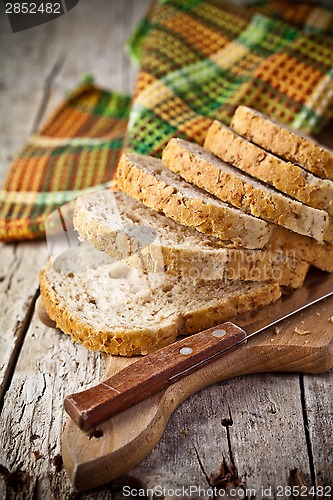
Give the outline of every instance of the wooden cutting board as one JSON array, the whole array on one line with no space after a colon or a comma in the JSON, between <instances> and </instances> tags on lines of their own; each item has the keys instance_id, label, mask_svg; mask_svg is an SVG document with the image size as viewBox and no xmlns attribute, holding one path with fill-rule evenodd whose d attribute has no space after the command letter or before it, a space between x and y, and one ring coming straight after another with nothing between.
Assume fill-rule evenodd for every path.
<instances>
[{"instance_id":1,"label":"wooden cutting board","mask_svg":"<svg viewBox=\"0 0 333 500\"><path fill-rule=\"evenodd\" d=\"M122 412L102 424L89 436L82 431L69 418L64 430L62 442L62 453L66 471L75 488L79 490L89 489L105 483L122 475L141 462L151 451L160 439L171 415L180 403L199 390L211 384L242 375L273 371L320 373L326 371L333 366L333 296L280 323L278 328L271 328L252 339L244 346L229 353L198 371L177 382L165 390ZM113 356L106 356L106 370L103 378L107 378L136 361L136 359ZM52 325L42 306L39 302L39 315L43 322ZM242 325L249 321L249 317L238 318L237 324ZM265 314L265 309L259 314Z\"/></svg>"}]
</instances>

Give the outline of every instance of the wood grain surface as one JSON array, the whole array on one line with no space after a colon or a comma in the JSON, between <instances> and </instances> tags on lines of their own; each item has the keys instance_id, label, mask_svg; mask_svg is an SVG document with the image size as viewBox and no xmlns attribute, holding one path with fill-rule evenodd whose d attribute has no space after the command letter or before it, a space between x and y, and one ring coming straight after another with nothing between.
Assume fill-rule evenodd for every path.
<instances>
[{"instance_id":1,"label":"wood grain surface","mask_svg":"<svg viewBox=\"0 0 333 500\"><path fill-rule=\"evenodd\" d=\"M181 339L144 357L137 357L134 364L109 377L104 377L102 382L88 390L67 396L64 402L64 408L76 425L83 431L88 432L114 415L146 399L167 388L181 378L183 373L187 374L198 370L212 358L235 346L239 347L246 339L246 332L229 321L191 336Z\"/></svg>"},{"instance_id":2,"label":"wood grain surface","mask_svg":"<svg viewBox=\"0 0 333 500\"><path fill-rule=\"evenodd\" d=\"M69 337L42 325L33 312L38 288L38 271L48 257L45 242L0 245L0 309L1 313L0 360L1 405L0 428L0 498L71 499L121 499L123 483L144 487L164 486L168 488L193 485L208 487L213 484L239 485L240 492L231 498L252 498L253 494L246 488L254 488L259 499L262 485L272 486L272 491L263 498L276 499L276 488L294 482L314 486L332 485L333 447L331 438L333 417L332 400L333 384L332 371L320 375L273 373L243 376L208 387L183 402L172 415L159 443L145 460L120 479L86 493L75 491L63 468L61 452L61 436L67 417L62 409L64 396L96 384L104 372L104 362L101 356L71 343ZM0 178L3 179L9 163L31 132L37 129L68 89L73 88L86 73L95 74L97 84L119 91L132 91L137 71L129 62L122 48L132 28L150 4L150 0L80 0L79 4L66 15L42 26L12 35L4 15L0 20L0 131ZM332 146L332 128L321 133L320 140ZM333 313L331 305L324 305L319 313L329 318ZM307 341L307 335L300 337L300 341ZM311 321L318 321L316 313Z\"/></svg>"},{"instance_id":3,"label":"wood grain surface","mask_svg":"<svg viewBox=\"0 0 333 500\"><path fill-rule=\"evenodd\" d=\"M206 386L232 378L248 374L273 371L280 371L310 373L320 373L331 369L333 362L333 332L327 311L333 307L333 297L316 305L251 339L246 345L223 356L148 399L129 408L97 426L92 433L87 434L81 431L73 421L69 420L65 429L63 441L63 453L66 469L74 485L79 489L88 489L104 483L128 472L146 457L158 443L173 411L188 397ZM104 379L127 371L134 368L137 363L132 359L121 359L109 356Z\"/></svg>"}]
</instances>

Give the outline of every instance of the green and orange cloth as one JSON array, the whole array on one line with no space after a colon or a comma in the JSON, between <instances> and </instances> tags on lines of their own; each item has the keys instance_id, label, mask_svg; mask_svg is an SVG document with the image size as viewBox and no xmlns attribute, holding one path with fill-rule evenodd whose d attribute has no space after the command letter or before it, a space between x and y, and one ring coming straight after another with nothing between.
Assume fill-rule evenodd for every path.
<instances>
[{"instance_id":1,"label":"green and orange cloth","mask_svg":"<svg viewBox=\"0 0 333 500\"><path fill-rule=\"evenodd\" d=\"M0 195L0 238L5 241L37 238L43 236L45 231L44 225L47 218L56 208L74 199L94 186L98 189L109 187L112 176L121 154L131 102L131 97L100 90L90 82L78 87L54 113L38 133L32 136L12 163Z\"/></svg>"},{"instance_id":2,"label":"green and orange cloth","mask_svg":"<svg viewBox=\"0 0 333 500\"><path fill-rule=\"evenodd\" d=\"M12 164L0 195L0 238L5 241L37 238L43 236L45 220L53 210L88 190L109 187L123 147L142 153L159 156L170 137L179 136L202 144L208 127L216 119L228 124L235 109L240 104L251 106L286 124L311 134L317 134L333 117L333 12L317 6L276 1L241 8L225 0L158 0L131 40L130 49L136 58L140 57L140 69L133 98L101 90L91 83L83 84L71 94L36 135L32 136Z\"/></svg>"}]
</instances>

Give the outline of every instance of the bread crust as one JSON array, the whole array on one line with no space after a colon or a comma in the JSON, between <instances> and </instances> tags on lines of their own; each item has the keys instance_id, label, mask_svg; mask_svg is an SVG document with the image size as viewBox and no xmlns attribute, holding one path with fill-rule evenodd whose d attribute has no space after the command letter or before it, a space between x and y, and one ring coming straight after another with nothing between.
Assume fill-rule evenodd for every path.
<instances>
[{"instance_id":1,"label":"bread crust","mask_svg":"<svg viewBox=\"0 0 333 500\"><path fill-rule=\"evenodd\" d=\"M292 252L297 259L303 260L316 267L324 271L333 272L333 245L329 243L325 243L321 244L309 237L294 233L280 226L274 226L272 235L266 247L266 249L273 252L280 251L283 253L288 252Z\"/></svg>"},{"instance_id":2,"label":"bread crust","mask_svg":"<svg viewBox=\"0 0 333 500\"><path fill-rule=\"evenodd\" d=\"M159 159L133 154L123 154L117 169L117 186L125 193L149 207L170 217L184 225L194 227L200 232L213 235L225 241L230 240L234 243L245 248L262 248L267 244L272 231L270 225L264 221L251 217L224 204L224 206L209 202L195 196L190 196L178 189L171 183L165 182L145 168L145 162L149 161L154 163L159 170L165 168Z\"/></svg>"},{"instance_id":3,"label":"bread crust","mask_svg":"<svg viewBox=\"0 0 333 500\"><path fill-rule=\"evenodd\" d=\"M326 238L327 242L332 236L329 226L329 216L326 212L306 206L270 188L223 162L199 145L179 139L171 139L163 153L163 161L169 169L180 175L187 181L199 186L223 201L231 204L247 213L282 226L297 233L312 237L322 243ZM209 146L210 138L215 136L215 130L220 128L219 122L214 122L208 132L205 145Z\"/></svg>"},{"instance_id":4,"label":"bread crust","mask_svg":"<svg viewBox=\"0 0 333 500\"><path fill-rule=\"evenodd\" d=\"M41 296L47 312L49 316L63 332L71 336L72 341L76 341L93 351L99 350L114 355L130 356L147 354L175 341L178 335L186 335L196 333L220 323L238 314L254 310L278 299L282 295L278 283L260 283L242 285L238 294L209 301L194 310L190 307L186 310L178 311L162 326L156 323L154 328L139 327L134 329L120 328L102 329L96 328L88 322L79 317L77 312L72 309L57 290L54 282L50 281L48 274L52 268L50 260L40 274L40 284ZM141 311L137 310L138 318ZM112 303L112 297L110 297L110 306ZM192 293L196 293L195 286Z\"/></svg>"},{"instance_id":5,"label":"bread crust","mask_svg":"<svg viewBox=\"0 0 333 500\"><path fill-rule=\"evenodd\" d=\"M94 329L71 311L66 308L66 304L58 298L50 282L47 277L47 267L40 272L40 290L42 299L48 315L52 320L56 322L56 326L65 333L71 336L72 341L82 344L86 349L94 351L101 351L108 354L124 356L131 356L147 354L167 345L175 341L177 336L177 324L170 324L156 330L154 335L148 330L141 329L138 336L133 335L133 333L121 328L115 329L112 332Z\"/></svg>"},{"instance_id":6,"label":"bread crust","mask_svg":"<svg viewBox=\"0 0 333 500\"><path fill-rule=\"evenodd\" d=\"M299 260L279 251L274 252L268 251L224 248L219 244L214 247L214 239L209 240L196 231L174 223L170 229L172 235L176 230L180 235L185 231L183 244L178 243L179 237L174 243L164 241L163 227L155 222L157 217L167 228L170 220L133 200L123 193L114 193L110 190L81 196L76 202L73 224L80 236L89 241L99 250L104 251L113 258L124 259L130 265L148 272L164 272L173 276L184 276L194 280L203 279L207 280L222 279L248 281L276 281L282 285L298 288L302 285L309 267L308 263ZM116 228L106 222L103 215L111 204L107 201L113 197L117 200L119 212L119 221L123 227L130 227L131 218L135 218L136 214L144 212L147 217L140 224L146 224L156 231L157 238L150 244L139 250L141 241L135 241L135 236L131 237L125 234L123 229ZM100 207L100 217L96 211L96 207ZM191 239L186 247L186 236ZM93 212L89 207L94 207Z\"/></svg>"},{"instance_id":7,"label":"bread crust","mask_svg":"<svg viewBox=\"0 0 333 500\"><path fill-rule=\"evenodd\" d=\"M289 252L294 252L295 258L306 262L324 271L333 272L333 245L329 243L319 243L312 238L292 232L285 228L274 224L270 224L269 240L262 246L263 240L259 241L260 245L256 248L262 248L273 252L280 251L284 253ZM127 172L132 167L127 165L126 157L123 157L119 167L118 174L123 191L148 206L158 211L159 204L155 200L155 196L153 192L150 196L148 202L140 190L140 186L136 186L132 177L126 178ZM242 241L227 242L223 237L224 246L235 247L244 246ZM167 215L174 219L173 214L169 211ZM144 179L145 182L149 182L151 178ZM249 226L248 231L253 231L253 228ZM189 219L185 225L191 225Z\"/></svg>"},{"instance_id":8,"label":"bread crust","mask_svg":"<svg viewBox=\"0 0 333 500\"><path fill-rule=\"evenodd\" d=\"M280 191L312 207L327 211L331 215L333 215L333 182L329 180L319 178L293 163L285 161L259 147L221 123L216 121L214 127L209 128L204 146L210 151L224 161L236 167L254 177L274 187ZM240 122L236 119L236 124Z\"/></svg>"},{"instance_id":9,"label":"bread crust","mask_svg":"<svg viewBox=\"0 0 333 500\"><path fill-rule=\"evenodd\" d=\"M309 137L305 137L290 129L272 120L259 112L245 106L239 106L236 110L232 119L231 126L237 133L270 152L279 156L287 161L293 162L305 168L309 171L322 178L333 179L333 151L322 146Z\"/></svg>"}]
</instances>

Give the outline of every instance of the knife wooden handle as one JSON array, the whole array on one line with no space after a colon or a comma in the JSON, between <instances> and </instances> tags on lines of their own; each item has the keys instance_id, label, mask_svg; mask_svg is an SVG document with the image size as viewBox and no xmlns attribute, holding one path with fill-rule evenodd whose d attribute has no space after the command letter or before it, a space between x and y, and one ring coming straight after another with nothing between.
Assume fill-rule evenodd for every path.
<instances>
[{"instance_id":1,"label":"knife wooden handle","mask_svg":"<svg viewBox=\"0 0 333 500\"><path fill-rule=\"evenodd\" d=\"M140 469L132 473L128 471L143 461L158 443L173 412L186 398L209 385L235 377L256 373L271 372L322 373L333 367L333 323L328 319L332 316L333 304L332 297L282 322L278 331L272 328L248 340L245 346L240 349L231 350L227 356L223 356L149 398L103 422L97 429L93 437L83 432L69 418L64 430L62 442L62 454L66 471L75 488L79 490L90 489L126 474L137 479ZM133 358L111 356L107 357L106 379L133 363ZM162 446L172 446L173 440L169 435ZM297 334L299 327L310 332L305 335ZM193 415L188 414L188 426ZM226 404L222 400L218 403L222 406ZM163 447L155 452L163 453ZM194 416L198 414L193 407ZM190 404L187 409L192 409Z\"/></svg>"},{"instance_id":2,"label":"knife wooden handle","mask_svg":"<svg viewBox=\"0 0 333 500\"><path fill-rule=\"evenodd\" d=\"M244 330L230 322L226 322L217 326L178 341L140 359L123 370L94 387L82 392L70 395L64 400L64 406L66 411L81 430L88 431L118 413L151 396L216 359L227 351L239 345L243 345L246 340L246 334Z\"/></svg>"}]
</instances>

